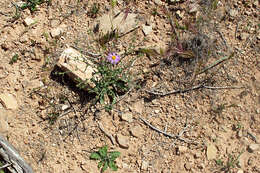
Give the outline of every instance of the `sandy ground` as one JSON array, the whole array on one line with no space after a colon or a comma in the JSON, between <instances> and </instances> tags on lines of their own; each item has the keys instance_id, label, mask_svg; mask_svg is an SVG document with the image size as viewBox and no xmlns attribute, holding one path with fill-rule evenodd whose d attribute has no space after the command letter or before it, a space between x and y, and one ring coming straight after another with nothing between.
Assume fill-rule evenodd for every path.
<instances>
[{"instance_id":1,"label":"sandy ground","mask_svg":"<svg viewBox=\"0 0 260 173\"><path fill-rule=\"evenodd\" d=\"M260 74L259 51L260 34L259 29L259 1L219 1L210 11L211 1L204 0L199 3L191 1L183 1L176 3L168 3L159 0L147 1L120 1L116 8L120 11L137 15L139 27L123 36L113 40L101 47L97 41L102 31L92 32L98 18L112 10L110 2L101 0L97 3L100 8L97 14L91 10L95 1L82 1L70 0L66 1L52 0L51 4L44 3L38 6L34 13L27 9L20 12L20 17L14 21L15 8L9 0L1 0L0 11L0 92L3 98L9 98L11 107L7 108L3 100L0 106L0 133L19 151L21 155L32 167L35 172L64 173L99 172L96 161L89 159L90 153L105 145L111 150L121 151L121 155L116 161L119 168L118 172L135 172L168 173L201 172L210 173L214 172L255 173L260 172ZM89 105L94 96L76 88L67 76L55 75L56 69L55 65L61 53L69 45L84 51L105 55L112 51L121 54L132 49L149 48L156 50L165 50L164 56L158 52L152 55L134 53L127 56L123 61L135 60L131 70L139 87L135 87L116 104L110 113ZM190 24L188 29L174 28L181 42L190 50L196 47L198 58L184 58L174 52L177 42L167 14L171 16L174 25L186 26ZM196 71L203 69L223 57L230 57L202 74L194 75ZM99 124L115 138L125 138L124 144L120 144L117 139L114 144L99 128ZM201 86L185 92L168 93L175 90L183 90L195 86ZM194 21L201 17L202 22L195 26ZM17 53L19 59L15 62L10 62ZM145 35L144 30L145 26L152 30ZM149 127L148 125L159 128L160 132ZM31 18L33 23L26 24ZM151 123L149 125L139 118ZM64 111L64 106L69 108ZM121 118L126 115L126 120ZM167 133L170 137L162 133Z\"/></svg>"}]
</instances>

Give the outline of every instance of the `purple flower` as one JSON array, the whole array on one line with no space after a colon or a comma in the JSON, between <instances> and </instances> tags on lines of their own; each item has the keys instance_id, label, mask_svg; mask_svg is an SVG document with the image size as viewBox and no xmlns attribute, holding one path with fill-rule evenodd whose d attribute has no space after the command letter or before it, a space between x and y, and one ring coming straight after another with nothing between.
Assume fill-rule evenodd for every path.
<instances>
[{"instance_id":1,"label":"purple flower","mask_svg":"<svg viewBox=\"0 0 260 173\"><path fill-rule=\"evenodd\" d=\"M107 59L110 63L115 64L117 64L120 60L120 56L118 54L114 53L109 53L107 57Z\"/></svg>"}]
</instances>

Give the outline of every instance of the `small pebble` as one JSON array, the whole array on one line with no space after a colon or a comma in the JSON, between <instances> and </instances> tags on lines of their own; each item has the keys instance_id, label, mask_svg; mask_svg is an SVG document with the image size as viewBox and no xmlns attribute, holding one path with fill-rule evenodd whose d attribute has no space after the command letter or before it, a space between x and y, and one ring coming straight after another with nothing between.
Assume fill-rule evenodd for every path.
<instances>
[{"instance_id":1,"label":"small pebble","mask_svg":"<svg viewBox=\"0 0 260 173\"><path fill-rule=\"evenodd\" d=\"M250 144L248 148L248 151L252 153L257 150L259 149L259 144Z\"/></svg>"}]
</instances>

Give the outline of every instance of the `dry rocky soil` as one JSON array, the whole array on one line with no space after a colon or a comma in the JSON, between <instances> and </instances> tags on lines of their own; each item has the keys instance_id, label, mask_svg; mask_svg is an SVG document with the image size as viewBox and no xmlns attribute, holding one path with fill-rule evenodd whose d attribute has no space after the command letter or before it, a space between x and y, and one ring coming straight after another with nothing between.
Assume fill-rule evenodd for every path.
<instances>
[{"instance_id":1,"label":"dry rocky soil","mask_svg":"<svg viewBox=\"0 0 260 173\"><path fill-rule=\"evenodd\" d=\"M118 0L116 5L112 6L111 1L101 0L53 0L37 5L35 11L31 11L30 7L21 10L20 5L29 1L20 2L5 0L0 1L0 134L8 140L37 173L80 173L86 172L93 173L100 172L97 161L89 159L91 152L96 151L106 144L110 151L118 151L122 153L116 160L119 172L181 173L190 172L210 173L215 172L250 173L260 173L260 61L259 57L260 41L259 0L253 0L129 0ZM90 59L102 59L110 52L117 52L121 57L121 64L131 63L129 74L133 75L134 84L128 92L123 94L111 111L102 110L99 104L95 105L91 104L95 96L76 87L74 82L55 65L64 50L71 46ZM114 35L104 37L105 32L109 32L114 28ZM112 172L109 168L106 172Z\"/></svg>"}]
</instances>

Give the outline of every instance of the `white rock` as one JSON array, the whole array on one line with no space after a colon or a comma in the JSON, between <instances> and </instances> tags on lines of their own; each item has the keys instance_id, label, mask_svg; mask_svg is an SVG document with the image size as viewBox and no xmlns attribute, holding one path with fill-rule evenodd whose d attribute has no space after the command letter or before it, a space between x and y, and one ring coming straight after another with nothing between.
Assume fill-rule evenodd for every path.
<instances>
[{"instance_id":1,"label":"white rock","mask_svg":"<svg viewBox=\"0 0 260 173\"><path fill-rule=\"evenodd\" d=\"M140 100L136 102L132 105L131 110L136 112L140 114L144 113L143 112L144 106L144 101L142 100Z\"/></svg>"},{"instance_id":2,"label":"white rock","mask_svg":"<svg viewBox=\"0 0 260 173\"><path fill-rule=\"evenodd\" d=\"M187 152L188 148L184 146L180 146L179 145L178 150L180 154L183 153Z\"/></svg>"},{"instance_id":3,"label":"white rock","mask_svg":"<svg viewBox=\"0 0 260 173\"><path fill-rule=\"evenodd\" d=\"M216 159L217 153L217 148L214 146L216 145L210 144L207 146L207 156L208 160L211 160Z\"/></svg>"},{"instance_id":4,"label":"white rock","mask_svg":"<svg viewBox=\"0 0 260 173\"><path fill-rule=\"evenodd\" d=\"M143 25L142 28L143 33L147 36L148 35L152 32L152 26Z\"/></svg>"},{"instance_id":5,"label":"white rock","mask_svg":"<svg viewBox=\"0 0 260 173\"><path fill-rule=\"evenodd\" d=\"M154 110L154 114L155 112L156 114L160 113L160 110Z\"/></svg>"},{"instance_id":6,"label":"white rock","mask_svg":"<svg viewBox=\"0 0 260 173\"><path fill-rule=\"evenodd\" d=\"M62 104L61 110L64 111L68 109L69 107L70 109L70 106L65 104L63 106Z\"/></svg>"},{"instance_id":7,"label":"white rock","mask_svg":"<svg viewBox=\"0 0 260 173\"><path fill-rule=\"evenodd\" d=\"M131 127L130 132L133 136L139 138L143 136L144 135L144 131L142 127L138 125L137 126Z\"/></svg>"},{"instance_id":8,"label":"white rock","mask_svg":"<svg viewBox=\"0 0 260 173\"><path fill-rule=\"evenodd\" d=\"M105 35L105 34L110 33L114 30L117 29L119 33L119 35L122 35L138 27L138 25L137 14L132 13L128 13L127 17L125 19L125 13L121 12L119 15L114 18L112 16L114 15L110 14L105 14L99 18L97 20L99 24L99 28L101 32Z\"/></svg>"},{"instance_id":9,"label":"white rock","mask_svg":"<svg viewBox=\"0 0 260 173\"><path fill-rule=\"evenodd\" d=\"M26 26L29 26L33 24L34 22L35 24L35 20L30 17L28 17L24 19L24 22Z\"/></svg>"},{"instance_id":10,"label":"white rock","mask_svg":"<svg viewBox=\"0 0 260 173\"><path fill-rule=\"evenodd\" d=\"M58 27L59 28L55 28L51 30L51 33L50 33L53 38L58 38L56 37L62 36L60 35L64 32L62 28Z\"/></svg>"},{"instance_id":11,"label":"white rock","mask_svg":"<svg viewBox=\"0 0 260 173\"><path fill-rule=\"evenodd\" d=\"M248 148L248 151L252 153L260 148L260 145L258 144L250 144Z\"/></svg>"},{"instance_id":12,"label":"white rock","mask_svg":"<svg viewBox=\"0 0 260 173\"><path fill-rule=\"evenodd\" d=\"M121 119L130 123L133 122L133 117L132 113L128 112L127 113L123 113L121 116Z\"/></svg>"},{"instance_id":13,"label":"white rock","mask_svg":"<svg viewBox=\"0 0 260 173\"><path fill-rule=\"evenodd\" d=\"M4 93L0 95L0 101L5 108L8 109L13 109L13 110L18 108L18 104L16 99L12 94L6 93Z\"/></svg>"},{"instance_id":14,"label":"white rock","mask_svg":"<svg viewBox=\"0 0 260 173\"><path fill-rule=\"evenodd\" d=\"M94 87L94 84L89 80L93 77L93 73L98 70L96 69L94 64L86 57L76 50L72 48L66 48L62 53L57 64L61 69L69 73L66 73L76 82L82 81L86 81L86 84L89 84L89 86ZM87 89L87 87L83 89Z\"/></svg>"},{"instance_id":15,"label":"white rock","mask_svg":"<svg viewBox=\"0 0 260 173\"><path fill-rule=\"evenodd\" d=\"M200 4L194 3L193 3L189 5L189 10L190 8L189 13L194 13L198 11L200 6L198 5Z\"/></svg>"},{"instance_id":16,"label":"white rock","mask_svg":"<svg viewBox=\"0 0 260 173\"><path fill-rule=\"evenodd\" d=\"M144 170L148 170L149 164L147 161L143 160L142 162L141 169Z\"/></svg>"},{"instance_id":17,"label":"white rock","mask_svg":"<svg viewBox=\"0 0 260 173\"><path fill-rule=\"evenodd\" d=\"M240 169L240 170L237 171L237 173L244 173L244 171Z\"/></svg>"},{"instance_id":18,"label":"white rock","mask_svg":"<svg viewBox=\"0 0 260 173\"><path fill-rule=\"evenodd\" d=\"M127 136L124 136L120 134L117 134L117 141L119 145L121 148L128 149L129 147L129 141Z\"/></svg>"},{"instance_id":19,"label":"white rock","mask_svg":"<svg viewBox=\"0 0 260 173\"><path fill-rule=\"evenodd\" d=\"M160 0L154 0L154 3L157 5L163 5L163 2Z\"/></svg>"},{"instance_id":20,"label":"white rock","mask_svg":"<svg viewBox=\"0 0 260 173\"><path fill-rule=\"evenodd\" d=\"M232 8L229 12L229 15L232 17L236 17L238 15L238 11L233 9Z\"/></svg>"}]
</instances>

